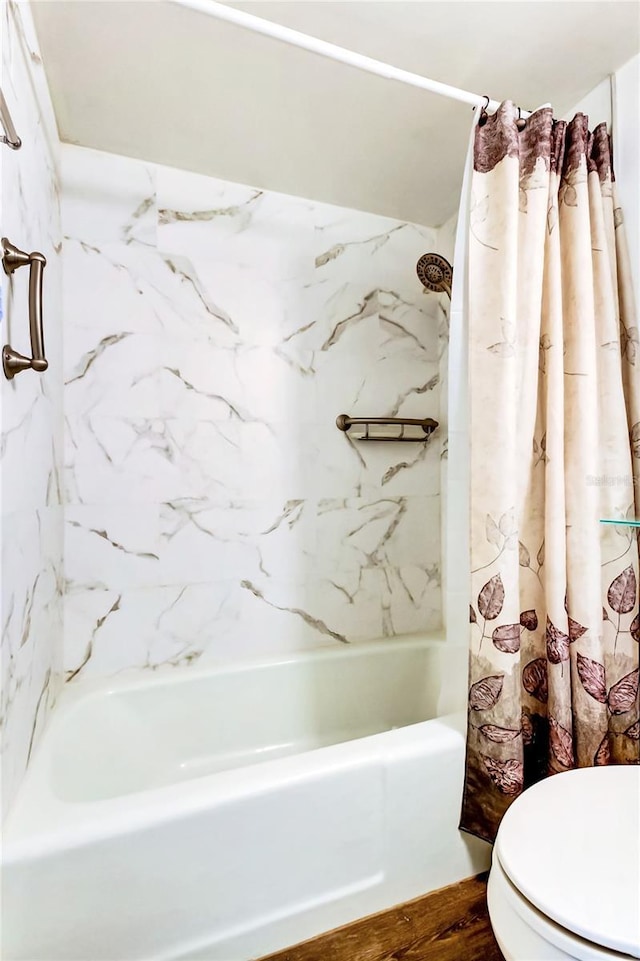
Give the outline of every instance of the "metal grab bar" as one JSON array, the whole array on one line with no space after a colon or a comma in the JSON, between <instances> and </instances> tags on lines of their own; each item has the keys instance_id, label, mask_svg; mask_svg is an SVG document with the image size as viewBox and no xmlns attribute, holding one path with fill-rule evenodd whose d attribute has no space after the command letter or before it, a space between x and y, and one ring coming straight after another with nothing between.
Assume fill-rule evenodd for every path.
<instances>
[{"instance_id":1,"label":"metal grab bar","mask_svg":"<svg viewBox=\"0 0 640 961\"><path fill-rule=\"evenodd\" d=\"M0 89L0 121L4 129L5 133L0 135L0 142L5 144L14 150L20 149L22 143L16 132L10 112L4 96Z\"/></svg>"},{"instance_id":2,"label":"metal grab bar","mask_svg":"<svg viewBox=\"0 0 640 961\"><path fill-rule=\"evenodd\" d=\"M365 435L355 439L363 441L410 442L426 442L439 425L437 421L430 418L400 418L396 417L378 418L373 417L361 418L353 418L345 414L340 414L336 419L336 425L341 431L346 432L354 425L365 425ZM400 428L400 433L392 435L370 434L369 425L380 425ZM420 427L424 433L412 436L405 436L404 427Z\"/></svg>"},{"instance_id":3,"label":"metal grab bar","mask_svg":"<svg viewBox=\"0 0 640 961\"><path fill-rule=\"evenodd\" d=\"M8 343L2 348L2 360L4 373L7 379L11 379L23 370L32 369L38 372L44 372L48 367L48 362L45 357L44 348L42 298L42 280L46 259L42 253L36 251L29 253L20 250L6 238L2 238L2 261L4 272L10 275L20 267L30 265L29 284L29 321L32 357L27 357L14 350Z\"/></svg>"}]
</instances>

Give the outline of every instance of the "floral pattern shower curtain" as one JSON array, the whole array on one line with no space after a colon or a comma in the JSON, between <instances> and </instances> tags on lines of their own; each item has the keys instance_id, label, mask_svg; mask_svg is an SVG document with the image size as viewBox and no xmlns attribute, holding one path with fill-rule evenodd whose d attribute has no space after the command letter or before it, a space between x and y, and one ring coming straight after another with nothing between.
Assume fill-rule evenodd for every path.
<instances>
[{"instance_id":1,"label":"floral pattern shower curtain","mask_svg":"<svg viewBox=\"0 0 640 961\"><path fill-rule=\"evenodd\" d=\"M587 117L580 113L569 123L553 120L551 108L539 109L520 130L513 104L506 102L476 130L469 239L471 502L471 563L472 573L470 675L466 777L461 828L491 840L508 805L529 785L548 775L584 766L639 762L638 661L640 622L638 611L638 530L631 526L602 524L600 520L640 518L640 347L621 212L616 203L610 141L604 123L589 133Z\"/></svg>"}]
</instances>

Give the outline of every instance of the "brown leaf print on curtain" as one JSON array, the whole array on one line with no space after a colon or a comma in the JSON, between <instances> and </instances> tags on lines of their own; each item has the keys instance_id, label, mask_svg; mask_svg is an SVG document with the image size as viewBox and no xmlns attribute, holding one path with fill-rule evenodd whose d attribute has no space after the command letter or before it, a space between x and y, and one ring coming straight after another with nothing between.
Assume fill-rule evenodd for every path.
<instances>
[{"instance_id":1,"label":"brown leaf print on curtain","mask_svg":"<svg viewBox=\"0 0 640 961\"><path fill-rule=\"evenodd\" d=\"M490 676L484 678L472 685L469 695L469 703L470 709L476 711L487 710L495 706L501 694L504 680L503 676Z\"/></svg>"},{"instance_id":2,"label":"brown leaf print on curtain","mask_svg":"<svg viewBox=\"0 0 640 961\"><path fill-rule=\"evenodd\" d=\"M524 666L522 674L522 684L525 690L539 701L546 704L548 698L548 682L547 663L544 658L538 658Z\"/></svg>"},{"instance_id":3,"label":"brown leaf print on curtain","mask_svg":"<svg viewBox=\"0 0 640 961\"><path fill-rule=\"evenodd\" d=\"M580 113L569 123L554 120L550 107L536 111L519 132L516 109L508 101L476 131L469 232L469 338L471 477L471 568L469 716L462 828L492 841L504 812L521 791L542 777L576 767L639 762L638 664L640 633L638 602L638 537L633 529L600 524L600 519L640 517L640 350L621 211L616 202L610 143L605 124L590 132L587 118Z\"/></svg>"},{"instance_id":4,"label":"brown leaf print on curtain","mask_svg":"<svg viewBox=\"0 0 640 961\"><path fill-rule=\"evenodd\" d=\"M607 697L607 704L612 714L625 714L633 709L638 697L638 669L635 669L611 687Z\"/></svg>"},{"instance_id":5,"label":"brown leaf print on curtain","mask_svg":"<svg viewBox=\"0 0 640 961\"><path fill-rule=\"evenodd\" d=\"M555 627L547 616L546 637L547 659L551 664L559 664L569 659L569 651L570 637L566 634Z\"/></svg>"},{"instance_id":6,"label":"brown leaf print on curtain","mask_svg":"<svg viewBox=\"0 0 640 961\"><path fill-rule=\"evenodd\" d=\"M603 704L607 702L607 696L605 680L605 670L604 665L578 653L576 660L578 673L585 690L596 700Z\"/></svg>"},{"instance_id":7,"label":"brown leaf print on curtain","mask_svg":"<svg viewBox=\"0 0 640 961\"><path fill-rule=\"evenodd\" d=\"M574 760L573 751L572 736L571 732L561 726L553 716L549 716L550 732L550 740L551 750L562 767L571 768Z\"/></svg>"},{"instance_id":8,"label":"brown leaf print on curtain","mask_svg":"<svg viewBox=\"0 0 640 961\"><path fill-rule=\"evenodd\" d=\"M537 615L535 610L528 610L530 611L525 611L520 614L520 624L528 630L531 631L535 631L538 626L538 622Z\"/></svg>"},{"instance_id":9,"label":"brown leaf print on curtain","mask_svg":"<svg viewBox=\"0 0 640 961\"><path fill-rule=\"evenodd\" d=\"M483 736L496 743L503 743L513 740L521 735L520 729L509 729L490 724L483 724L478 729Z\"/></svg>"},{"instance_id":10,"label":"brown leaf print on curtain","mask_svg":"<svg viewBox=\"0 0 640 961\"><path fill-rule=\"evenodd\" d=\"M506 653L517 653L520 648L521 625L519 623L499 626L492 632L492 640L495 647L499 650Z\"/></svg>"},{"instance_id":11,"label":"brown leaf print on curtain","mask_svg":"<svg viewBox=\"0 0 640 961\"><path fill-rule=\"evenodd\" d=\"M636 721L636 722L624 731L625 735L630 738L634 740L640 740L640 721Z\"/></svg>"},{"instance_id":12,"label":"brown leaf print on curtain","mask_svg":"<svg viewBox=\"0 0 640 961\"><path fill-rule=\"evenodd\" d=\"M511 759L504 761L494 759L489 756L482 755L482 759L488 774L492 781L501 793L508 796L514 796L521 792L523 784L523 764L519 760Z\"/></svg>"},{"instance_id":13,"label":"brown leaf print on curtain","mask_svg":"<svg viewBox=\"0 0 640 961\"><path fill-rule=\"evenodd\" d=\"M594 757L593 764L595 766L600 766L609 765L611 762L611 752L609 740L609 735L605 734Z\"/></svg>"}]
</instances>

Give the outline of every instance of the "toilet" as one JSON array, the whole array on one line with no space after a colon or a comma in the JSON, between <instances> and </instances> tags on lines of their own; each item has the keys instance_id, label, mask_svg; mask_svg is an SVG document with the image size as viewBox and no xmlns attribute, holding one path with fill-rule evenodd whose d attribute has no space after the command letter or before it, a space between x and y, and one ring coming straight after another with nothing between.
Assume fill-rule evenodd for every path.
<instances>
[{"instance_id":1,"label":"toilet","mask_svg":"<svg viewBox=\"0 0 640 961\"><path fill-rule=\"evenodd\" d=\"M496 839L488 885L488 905L492 928L506 961L555 961L572 958L587 961L640 958L640 766L622 765L573 770L547 778L525 791L511 806L502 820Z\"/></svg>"}]
</instances>

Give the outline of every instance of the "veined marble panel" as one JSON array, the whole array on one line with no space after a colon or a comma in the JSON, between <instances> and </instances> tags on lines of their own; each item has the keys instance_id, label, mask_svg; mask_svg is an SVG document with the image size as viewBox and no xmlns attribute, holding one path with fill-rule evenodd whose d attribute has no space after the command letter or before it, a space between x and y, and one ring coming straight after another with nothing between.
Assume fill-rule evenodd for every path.
<instances>
[{"instance_id":1,"label":"veined marble panel","mask_svg":"<svg viewBox=\"0 0 640 961\"><path fill-rule=\"evenodd\" d=\"M116 673L128 668L182 666L198 662L226 662L240 659L290 653L301 649L362 641L425 629L425 620L435 626L439 621L441 608L439 571L408 566L400 568L369 568L335 573L329 578L314 578L299 584L280 579L257 578L122 590L68 589L65 601L66 670L68 680Z\"/></svg>"},{"instance_id":2,"label":"veined marble panel","mask_svg":"<svg viewBox=\"0 0 640 961\"><path fill-rule=\"evenodd\" d=\"M440 446L435 436L428 444L402 444L391 459L389 445L356 443L336 428L335 423L295 424L200 420L190 417L161 419L94 415L66 416L65 490L69 504L126 504L170 501L181 498L238 499L251 501L263 497L265 491L276 492L281 500L354 496L430 496L439 494Z\"/></svg>"},{"instance_id":3,"label":"veined marble panel","mask_svg":"<svg viewBox=\"0 0 640 961\"><path fill-rule=\"evenodd\" d=\"M337 414L439 417L442 328L438 298L424 293L414 271L418 256L435 247L435 230L65 145L63 149L63 198L65 313L65 442L66 668L69 678L203 658L221 660L367 639L434 627L440 623L440 436L424 444L359 444L335 428Z\"/></svg>"},{"instance_id":4,"label":"veined marble panel","mask_svg":"<svg viewBox=\"0 0 640 961\"><path fill-rule=\"evenodd\" d=\"M0 82L23 146L15 152L1 146L0 175L2 234L23 251L39 250L48 258L43 280L44 341L50 368L42 375L27 370L9 382L0 372L0 473L2 489L0 519L1 560L0 598L2 682L0 721L2 728L2 815L6 814L54 702L60 678L62 654L62 436L61 239L57 163L57 131L28 4L0 1L2 72ZM0 323L4 343L25 354L30 354L28 302L28 270L24 267L8 277L1 272Z\"/></svg>"},{"instance_id":5,"label":"veined marble panel","mask_svg":"<svg viewBox=\"0 0 640 961\"><path fill-rule=\"evenodd\" d=\"M439 496L425 497L388 497L384 495L373 500L363 498L351 499L328 499L320 502L318 512L318 567L324 571L346 571L363 568L413 565L437 567L439 563Z\"/></svg>"},{"instance_id":6,"label":"veined marble panel","mask_svg":"<svg viewBox=\"0 0 640 961\"><path fill-rule=\"evenodd\" d=\"M73 590L124 589L228 581L232 571L237 580L264 583L308 584L313 578L330 580L335 574L373 569L409 566L425 570L431 579L438 579L438 548L439 496L396 497L275 501L265 496L257 501L218 502L200 498L178 498L162 504L68 505L65 514L66 585Z\"/></svg>"},{"instance_id":7,"label":"veined marble panel","mask_svg":"<svg viewBox=\"0 0 640 961\"><path fill-rule=\"evenodd\" d=\"M23 145L19 152L2 148L2 234L22 250L40 250L47 259L43 282L44 343L51 368L41 376L29 371L8 382L1 373L2 427L0 454L2 466L2 511L7 514L60 503L60 467L62 432L60 255L61 245L59 203L55 148L55 125L50 105L34 98L33 88L42 92L43 72L31 30L28 6L2 3L3 22L2 86ZM8 278L1 270L3 341L23 353L30 354L28 298L29 270L22 268Z\"/></svg>"},{"instance_id":8,"label":"veined marble panel","mask_svg":"<svg viewBox=\"0 0 640 961\"><path fill-rule=\"evenodd\" d=\"M2 776L7 808L20 782L55 699L59 680L62 633L62 566L61 562L62 506L44 507L40 511L26 510L2 516L2 685L0 701L0 719L3 731Z\"/></svg>"}]
</instances>

